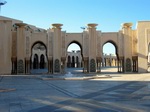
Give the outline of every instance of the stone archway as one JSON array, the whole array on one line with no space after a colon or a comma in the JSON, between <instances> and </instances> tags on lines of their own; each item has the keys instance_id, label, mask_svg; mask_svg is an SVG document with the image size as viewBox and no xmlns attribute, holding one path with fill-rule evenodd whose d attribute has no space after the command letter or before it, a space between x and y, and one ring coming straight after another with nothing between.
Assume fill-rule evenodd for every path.
<instances>
[{"instance_id":1,"label":"stone archway","mask_svg":"<svg viewBox=\"0 0 150 112\"><path fill-rule=\"evenodd\" d=\"M34 54L33 65L33 69L38 69L39 68L38 59L39 61L38 56L37 54Z\"/></svg>"},{"instance_id":2,"label":"stone archway","mask_svg":"<svg viewBox=\"0 0 150 112\"><path fill-rule=\"evenodd\" d=\"M83 70L82 66L81 66L83 62L82 63L83 57L83 55L82 50L83 52L81 44L77 41L74 40L72 41L68 44L66 49L67 53L67 61L66 59L67 66L67 70L68 72L72 72L76 73L83 72ZM71 44L75 44L81 49L77 50L72 49L72 51L67 51L70 45L73 45Z\"/></svg>"},{"instance_id":3,"label":"stone archway","mask_svg":"<svg viewBox=\"0 0 150 112\"><path fill-rule=\"evenodd\" d=\"M67 58L67 67L70 68L71 66L71 59L70 54Z\"/></svg>"},{"instance_id":4,"label":"stone archway","mask_svg":"<svg viewBox=\"0 0 150 112\"><path fill-rule=\"evenodd\" d=\"M102 72L106 73L109 72L107 73L111 72L115 72L113 73L118 72L123 72L123 60L119 60L118 49L118 45L112 40L109 40L105 41L102 45L102 53L103 51L102 59L101 68L103 69ZM110 54L106 53L105 55L104 46L106 45L109 44L110 44L109 47L114 47L115 52L114 50L113 54L109 53Z\"/></svg>"},{"instance_id":5,"label":"stone archway","mask_svg":"<svg viewBox=\"0 0 150 112\"><path fill-rule=\"evenodd\" d=\"M43 54L40 56L40 69L44 69L45 67L45 58Z\"/></svg>"},{"instance_id":6,"label":"stone archway","mask_svg":"<svg viewBox=\"0 0 150 112\"><path fill-rule=\"evenodd\" d=\"M39 41L37 42L36 42L32 45L31 50L30 67L31 68L30 72L34 74L35 73L48 73L48 65L47 52L47 48L45 44L43 42Z\"/></svg>"}]
</instances>

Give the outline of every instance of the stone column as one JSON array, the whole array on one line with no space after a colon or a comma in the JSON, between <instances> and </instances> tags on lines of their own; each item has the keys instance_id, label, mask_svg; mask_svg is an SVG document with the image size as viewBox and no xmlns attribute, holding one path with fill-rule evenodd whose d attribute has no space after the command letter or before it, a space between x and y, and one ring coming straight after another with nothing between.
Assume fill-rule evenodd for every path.
<instances>
[{"instance_id":1,"label":"stone column","mask_svg":"<svg viewBox=\"0 0 150 112\"><path fill-rule=\"evenodd\" d=\"M132 31L131 26L132 28L132 23L125 23L123 24L123 28L124 42L124 71L127 72L132 72L132 60L131 62L132 58Z\"/></svg>"},{"instance_id":2,"label":"stone column","mask_svg":"<svg viewBox=\"0 0 150 112\"><path fill-rule=\"evenodd\" d=\"M105 65L104 53L102 56L102 67L106 66Z\"/></svg>"},{"instance_id":3,"label":"stone column","mask_svg":"<svg viewBox=\"0 0 150 112\"><path fill-rule=\"evenodd\" d=\"M17 58L16 57L12 57L11 59L12 63L12 72L10 73L15 74L16 74L17 69L16 66L17 62L16 64L17 60Z\"/></svg>"},{"instance_id":4,"label":"stone column","mask_svg":"<svg viewBox=\"0 0 150 112\"><path fill-rule=\"evenodd\" d=\"M61 73L65 73L66 63L65 64L66 58L67 57L61 57L62 66L61 67Z\"/></svg>"},{"instance_id":5,"label":"stone column","mask_svg":"<svg viewBox=\"0 0 150 112\"><path fill-rule=\"evenodd\" d=\"M89 72L96 72L97 66L96 67L96 63L97 49L96 51L97 47L97 37L96 26L99 24L91 23L86 26L88 26L89 38Z\"/></svg>"},{"instance_id":6,"label":"stone column","mask_svg":"<svg viewBox=\"0 0 150 112\"><path fill-rule=\"evenodd\" d=\"M97 72L100 73L101 71L101 66L102 58L100 57L96 57L97 63Z\"/></svg>"},{"instance_id":7,"label":"stone column","mask_svg":"<svg viewBox=\"0 0 150 112\"><path fill-rule=\"evenodd\" d=\"M88 57L83 57L84 63L83 72L86 73L88 72Z\"/></svg>"},{"instance_id":8,"label":"stone column","mask_svg":"<svg viewBox=\"0 0 150 112\"><path fill-rule=\"evenodd\" d=\"M49 56L48 59L48 73L53 73L53 60L51 56Z\"/></svg>"},{"instance_id":9,"label":"stone column","mask_svg":"<svg viewBox=\"0 0 150 112\"><path fill-rule=\"evenodd\" d=\"M124 68L125 64L124 59L125 61L124 57L120 57L120 60L121 72L125 72L125 66Z\"/></svg>"},{"instance_id":10,"label":"stone column","mask_svg":"<svg viewBox=\"0 0 150 112\"><path fill-rule=\"evenodd\" d=\"M117 64L118 62L118 72L120 72L120 61L118 60Z\"/></svg>"},{"instance_id":11,"label":"stone column","mask_svg":"<svg viewBox=\"0 0 150 112\"><path fill-rule=\"evenodd\" d=\"M61 41L62 43L61 32L61 28L62 24L52 24L54 32L53 43L53 72L54 74L61 73L61 51L62 53L61 48L61 43L62 45Z\"/></svg>"},{"instance_id":12,"label":"stone column","mask_svg":"<svg viewBox=\"0 0 150 112\"><path fill-rule=\"evenodd\" d=\"M25 73L28 74L30 73L30 58L28 57L26 58L25 59Z\"/></svg>"},{"instance_id":13,"label":"stone column","mask_svg":"<svg viewBox=\"0 0 150 112\"><path fill-rule=\"evenodd\" d=\"M133 64L133 72L138 72L137 66L138 62L138 57L137 56L133 56L132 58Z\"/></svg>"},{"instance_id":14,"label":"stone column","mask_svg":"<svg viewBox=\"0 0 150 112\"><path fill-rule=\"evenodd\" d=\"M17 27L18 25L17 32L17 72L18 74L22 74L25 73L25 28L26 24L22 23L16 23Z\"/></svg>"},{"instance_id":15,"label":"stone column","mask_svg":"<svg viewBox=\"0 0 150 112\"><path fill-rule=\"evenodd\" d=\"M124 57L119 57L118 64L118 72L124 72Z\"/></svg>"},{"instance_id":16,"label":"stone column","mask_svg":"<svg viewBox=\"0 0 150 112\"><path fill-rule=\"evenodd\" d=\"M109 65L109 60L110 59L106 58L106 67L110 66Z\"/></svg>"}]
</instances>

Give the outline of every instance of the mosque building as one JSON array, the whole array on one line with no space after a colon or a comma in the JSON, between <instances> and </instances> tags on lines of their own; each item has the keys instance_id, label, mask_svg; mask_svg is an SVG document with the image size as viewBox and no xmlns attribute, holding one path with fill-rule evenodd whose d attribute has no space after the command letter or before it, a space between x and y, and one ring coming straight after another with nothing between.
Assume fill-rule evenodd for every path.
<instances>
[{"instance_id":1,"label":"mosque building","mask_svg":"<svg viewBox=\"0 0 150 112\"><path fill-rule=\"evenodd\" d=\"M150 21L138 21L134 30L132 27L132 23L125 23L121 24L121 29L118 30L118 32L103 32L96 29L97 23L91 23L87 24L87 28L81 32L77 33L68 33L67 31L63 31L62 28L63 24L57 23L51 25L50 28L46 29L39 28L33 25L31 25L20 20L14 19L8 17L0 16L0 74L30 74L32 69L36 69L38 68L42 69L46 67L48 74L58 74L65 73L65 67L83 67L83 73L94 73L101 72L101 67L106 66L118 66L118 72L129 73L135 72L142 73L147 72L149 64L150 40ZM108 43L108 42L113 44L117 50L115 55L110 54L108 55L103 54L103 48L104 44ZM67 52L67 48L71 43L75 43L80 46L81 50L79 51Z\"/></svg>"}]
</instances>

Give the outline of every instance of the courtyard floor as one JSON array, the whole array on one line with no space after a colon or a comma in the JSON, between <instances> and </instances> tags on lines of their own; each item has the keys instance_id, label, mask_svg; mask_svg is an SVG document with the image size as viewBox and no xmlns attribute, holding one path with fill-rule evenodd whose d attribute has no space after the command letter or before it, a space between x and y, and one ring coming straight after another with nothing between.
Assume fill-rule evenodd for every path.
<instances>
[{"instance_id":1,"label":"courtyard floor","mask_svg":"<svg viewBox=\"0 0 150 112\"><path fill-rule=\"evenodd\" d=\"M57 80L42 80L43 75L15 75L11 76L7 75L0 75L0 112L150 112L150 76L149 72L144 74L96 74L96 76L107 76L105 77L94 78L83 80L65 80L59 79L59 75ZM84 73L84 77L88 76Z\"/></svg>"}]
</instances>

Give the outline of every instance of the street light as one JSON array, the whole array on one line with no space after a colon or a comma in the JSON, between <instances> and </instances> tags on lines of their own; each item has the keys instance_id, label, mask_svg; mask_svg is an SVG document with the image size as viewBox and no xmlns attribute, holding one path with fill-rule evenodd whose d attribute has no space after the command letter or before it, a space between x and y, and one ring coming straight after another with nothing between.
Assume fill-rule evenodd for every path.
<instances>
[{"instance_id":1,"label":"street light","mask_svg":"<svg viewBox=\"0 0 150 112\"><path fill-rule=\"evenodd\" d=\"M7 2L6 1L2 1L0 0L0 14L1 12L1 6L6 4Z\"/></svg>"}]
</instances>

